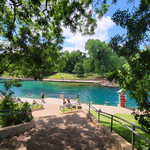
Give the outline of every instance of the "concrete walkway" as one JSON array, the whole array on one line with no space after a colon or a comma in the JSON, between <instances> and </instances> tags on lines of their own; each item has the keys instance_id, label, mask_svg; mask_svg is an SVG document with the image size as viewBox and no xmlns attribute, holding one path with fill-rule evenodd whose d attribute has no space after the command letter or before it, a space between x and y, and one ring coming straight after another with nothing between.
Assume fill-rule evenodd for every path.
<instances>
[{"instance_id":1,"label":"concrete walkway","mask_svg":"<svg viewBox=\"0 0 150 150\"><path fill-rule=\"evenodd\" d=\"M59 104L53 104L55 103L48 104L44 103L44 109L42 110L33 112L33 115L35 119L36 123L36 127L32 129L31 130L13 137L6 139L0 141L0 149L3 150L117 150L116 146L100 129L95 127L94 123L87 119L86 114L81 112L80 113L68 114L60 114L59 111Z\"/></svg>"},{"instance_id":2,"label":"concrete walkway","mask_svg":"<svg viewBox=\"0 0 150 150\"><path fill-rule=\"evenodd\" d=\"M110 138L103 133L100 129L95 127L94 123L90 121L87 117L85 113L81 112L69 114L59 114L59 106L62 105L62 99L51 98L47 98L43 104L44 108L43 110L35 111L32 113L35 119L36 123L36 127L16 136L11 137L7 139L0 140L0 149L3 150L117 150L117 147ZM132 111L126 108L101 105L94 105L95 109L100 109L105 112L113 114L118 113L126 113L131 115ZM33 99L22 98L23 101L27 101L32 104ZM82 104L84 109L88 109L88 106L86 104ZM77 102L75 100L71 100L71 103ZM35 101L41 103L41 99Z\"/></svg>"}]
</instances>

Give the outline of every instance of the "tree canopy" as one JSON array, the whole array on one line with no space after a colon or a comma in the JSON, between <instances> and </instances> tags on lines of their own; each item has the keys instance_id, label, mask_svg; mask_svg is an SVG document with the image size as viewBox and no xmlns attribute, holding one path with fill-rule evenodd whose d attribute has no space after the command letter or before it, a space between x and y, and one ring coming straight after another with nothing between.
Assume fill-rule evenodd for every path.
<instances>
[{"instance_id":1,"label":"tree canopy","mask_svg":"<svg viewBox=\"0 0 150 150\"><path fill-rule=\"evenodd\" d=\"M150 93L149 95L150 87L149 89L150 81L149 83L150 75L150 50L148 46L146 46L150 40L149 36L150 26L150 1L146 0L141 0L139 5L137 8L133 8L133 10L131 13L128 9L123 11L117 10L113 15L112 20L118 25L125 29L126 29L126 34L122 35L117 35L111 38L110 45L115 52L120 56L125 56L128 61L128 64L124 65L123 69L119 71L115 70L107 75L107 78L111 80L114 78L117 80L121 88L122 88L126 91L130 90L130 97L135 99L137 103L138 107L139 110L144 111L148 116L147 112L148 114L150 110ZM149 125L146 118L142 115L141 114L139 119L140 123L146 126L148 130ZM145 45L147 49L140 49L141 45Z\"/></svg>"},{"instance_id":2,"label":"tree canopy","mask_svg":"<svg viewBox=\"0 0 150 150\"><path fill-rule=\"evenodd\" d=\"M124 57L120 58L119 58L117 54L112 51L108 44L97 39L98 40L91 39L87 41L85 45L85 49L89 51L88 52L90 59L92 63L92 65L94 65L95 70L94 70L95 72L103 75L103 74L112 70L115 68L116 69L120 69L125 62L125 61Z\"/></svg>"},{"instance_id":3,"label":"tree canopy","mask_svg":"<svg viewBox=\"0 0 150 150\"><path fill-rule=\"evenodd\" d=\"M61 45L63 42L64 37L62 36L63 27L67 27L70 31L74 33L77 31L81 32L86 35L87 34L93 34L96 26L96 19L92 16L92 12L89 8L93 1L69 1L63 0L59 1L51 0L13 0L2 0L0 6L0 35L6 40L0 46L0 76L5 71L12 72L15 70L19 70L18 74L26 75L30 75L34 77L34 79L41 79L44 72L48 69L54 70L55 66L59 67L62 57L59 52L62 48Z\"/></svg>"},{"instance_id":4,"label":"tree canopy","mask_svg":"<svg viewBox=\"0 0 150 150\"><path fill-rule=\"evenodd\" d=\"M80 50L74 51L73 50L70 54L69 51L66 50L63 55L63 59L64 57L66 59L66 63L64 69L63 67L63 72L65 72L72 73L76 64L76 63L81 62L83 63L83 60L86 58L86 54L81 52Z\"/></svg>"},{"instance_id":5,"label":"tree canopy","mask_svg":"<svg viewBox=\"0 0 150 150\"><path fill-rule=\"evenodd\" d=\"M77 62L74 68L73 72L77 74L77 76L83 76L84 75L84 71L83 64L82 62L78 62L78 64Z\"/></svg>"}]
</instances>

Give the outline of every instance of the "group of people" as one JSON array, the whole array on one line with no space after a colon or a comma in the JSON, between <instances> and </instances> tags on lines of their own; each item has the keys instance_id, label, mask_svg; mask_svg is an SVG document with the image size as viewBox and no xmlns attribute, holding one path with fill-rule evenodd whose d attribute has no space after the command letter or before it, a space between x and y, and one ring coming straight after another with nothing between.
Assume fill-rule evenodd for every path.
<instances>
[{"instance_id":1,"label":"group of people","mask_svg":"<svg viewBox=\"0 0 150 150\"><path fill-rule=\"evenodd\" d=\"M70 107L71 107L70 97L69 96L67 100L68 104L66 102L64 98L63 100L63 106Z\"/></svg>"}]
</instances>

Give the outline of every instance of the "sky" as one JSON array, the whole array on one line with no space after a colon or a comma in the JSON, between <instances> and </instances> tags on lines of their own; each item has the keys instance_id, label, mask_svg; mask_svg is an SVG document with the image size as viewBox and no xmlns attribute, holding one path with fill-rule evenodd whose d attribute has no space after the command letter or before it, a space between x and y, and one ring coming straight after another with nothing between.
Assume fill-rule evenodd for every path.
<instances>
[{"instance_id":1,"label":"sky","mask_svg":"<svg viewBox=\"0 0 150 150\"><path fill-rule=\"evenodd\" d=\"M63 34L66 38L63 45L63 51L67 50L70 52L74 51L79 49L80 51L88 53L87 52L84 48L86 43L88 39L98 39L103 42L104 40L107 44L110 41L111 37L116 36L114 35L119 34L121 35L126 32L126 30L121 28L122 27L116 26L116 25L111 19L111 18L113 14L117 9L124 10L129 9L132 13L133 7L133 3L127 3L127 0L118 0L118 1L116 5L111 5L109 9L109 10L101 20L97 20L97 27L95 30L95 35L89 36L82 36L81 33L78 33L74 34L69 31L69 29L64 29L64 30ZM139 0L135 0L134 6L136 6L139 4ZM112 0L108 0L108 1L111 4Z\"/></svg>"}]
</instances>

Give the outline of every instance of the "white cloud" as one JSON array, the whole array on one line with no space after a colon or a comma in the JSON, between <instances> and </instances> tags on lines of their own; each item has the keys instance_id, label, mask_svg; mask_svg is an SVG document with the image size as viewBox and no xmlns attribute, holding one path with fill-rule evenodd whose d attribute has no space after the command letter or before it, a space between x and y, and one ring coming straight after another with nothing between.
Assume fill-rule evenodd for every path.
<instances>
[{"instance_id":1,"label":"white cloud","mask_svg":"<svg viewBox=\"0 0 150 150\"><path fill-rule=\"evenodd\" d=\"M66 43L67 42L71 44L73 44L76 46L72 47L65 47L64 46L63 51L65 50L69 50L70 52L74 50L78 50L78 49L82 51L83 52L85 52L84 47L85 47L85 43L86 43L88 39L99 39L101 41L105 41L109 39L108 34L108 29L109 29L115 25L115 24L108 15L106 18L105 16L100 20L98 20L97 24L97 28L95 30L95 35L89 36L82 36L81 33L77 32L76 34L71 33L69 30L69 29L64 28L64 30L63 35L69 37L66 39Z\"/></svg>"}]
</instances>

